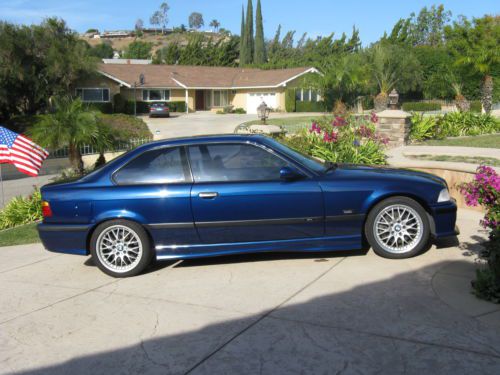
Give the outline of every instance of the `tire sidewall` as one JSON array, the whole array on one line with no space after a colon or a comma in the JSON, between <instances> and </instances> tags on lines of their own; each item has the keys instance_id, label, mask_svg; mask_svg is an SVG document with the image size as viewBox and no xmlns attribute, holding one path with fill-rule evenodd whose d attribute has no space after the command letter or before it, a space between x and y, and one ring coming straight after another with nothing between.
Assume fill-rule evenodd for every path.
<instances>
[{"instance_id":1,"label":"tire sidewall","mask_svg":"<svg viewBox=\"0 0 500 375\"><path fill-rule=\"evenodd\" d=\"M416 201L410 198L404 197L393 197L384 200L373 207L373 208L369 213L365 226L365 236L375 253L383 257L393 259L401 259L413 257L426 250L430 241L430 224L427 211ZM415 248L408 252L402 253L401 254L389 252L381 247L378 243L373 232L376 217L380 211L387 207L396 204L405 205L410 207L417 212L422 221L422 236L420 241Z\"/></svg>"},{"instance_id":2,"label":"tire sidewall","mask_svg":"<svg viewBox=\"0 0 500 375\"><path fill-rule=\"evenodd\" d=\"M90 241L90 251L93 261L101 271L113 277L120 278L135 276L144 271L150 264L154 254L151 246L151 242L144 228L139 224L131 221L119 219L121 220L113 220L105 222L97 226L92 235ZM137 235L141 241L143 254L140 260L134 268L126 272L121 273L110 270L101 262L97 253L97 241L101 233L108 228L117 225L119 225L127 227L133 230Z\"/></svg>"}]
</instances>

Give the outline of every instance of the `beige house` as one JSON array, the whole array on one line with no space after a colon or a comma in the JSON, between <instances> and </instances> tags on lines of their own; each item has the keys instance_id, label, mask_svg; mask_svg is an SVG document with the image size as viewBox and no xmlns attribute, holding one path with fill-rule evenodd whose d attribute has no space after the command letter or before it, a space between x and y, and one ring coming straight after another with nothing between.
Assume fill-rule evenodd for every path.
<instances>
[{"instance_id":1,"label":"beige house","mask_svg":"<svg viewBox=\"0 0 500 375\"><path fill-rule=\"evenodd\" d=\"M238 68L197 66L126 64L101 64L98 69L99 76L81 83L76 88L76 94L88 102L111 102L115 94L120 93L125 100L132 100L150 102L185 102L188 112L212 110L216 111L225 107L241 108L250 113L257 113L257 107L263 102L276 111L285 111L285 92L287 88L296 86L301 82L300 78L309 74L319 74L318 70L312 67L269 70ZM315 90L302 89L297 92L297 100L312 101L321 101L320 97Z\"/></svg>"}]
</instances>

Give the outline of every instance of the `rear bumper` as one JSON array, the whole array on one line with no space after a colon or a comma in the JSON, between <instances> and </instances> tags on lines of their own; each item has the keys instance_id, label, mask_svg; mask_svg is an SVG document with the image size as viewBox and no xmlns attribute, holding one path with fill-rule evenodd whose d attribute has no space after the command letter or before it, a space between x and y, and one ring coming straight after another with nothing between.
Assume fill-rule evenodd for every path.
<instances>
[{"instance_id":1,"label":"rear bumper","mask_svg":"<svg viewBox=\"0 0 500 375\"><path fill-rule=\"evenodd\" d=\"M451 201L430 207L431 209L431 214L434 220L435 228L435 238L442 238L447 237L459 235L459 231L456 225L457 211L457 207L456 203L453 198Z\"/></svg>"},{"instance_id":2,"label":"rear bumper","mask_svg":"<svg viewBox=\"0 0 500 375\"><path fill-rule=\"evenodd\" d=\"M40 238L44 246L48 251L61 253L81 255L88 255L87 242L88 235L91 229L92 225L68 224L56 224L40 223L37 227Z\"/></svg>"}]
</instances>

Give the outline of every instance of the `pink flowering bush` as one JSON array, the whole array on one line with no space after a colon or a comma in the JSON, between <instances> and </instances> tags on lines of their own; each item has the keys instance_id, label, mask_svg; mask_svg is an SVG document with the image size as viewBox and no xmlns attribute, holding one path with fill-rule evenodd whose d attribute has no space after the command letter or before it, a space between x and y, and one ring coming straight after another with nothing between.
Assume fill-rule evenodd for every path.
<instances>
[{"instance_id":1,"label":"pink flowering bush","mask_svg":"<svg viewBox=\"0 0 500 375\"><path fill-rule=\"evenodd\" d=\"M389 142L387 138L379 136L375 131L375 123L379 120L374 112L371 116L361 117L350 116L344 117L340 116L330 117L326 117L317 121L313 122L309 129L305 129L287 141L291 146L296 148L313 156L332 162L363 164L369 164L373 165L386 163L386 156L384 152L385 145Z\"/></svg>"},{"instance_id":2,"label":"pink flowering bush","mask_svg":"<svg viewBox=\"0 0 500 375\"><path fill-rule=\"evenodd\" d=\"M486 166L480 166L477 170L473 181L460 186L461 193L464 195L467 205L472 206L482 205L486 210L485 217L481 221L481 225L486 228L491 230L483 255L487 259L488 265L488 269L478 270L476 279L473 283L475 293L478 297L500 303L500 195L500 178L494 169Z\"/></svg>"}]
</instances>

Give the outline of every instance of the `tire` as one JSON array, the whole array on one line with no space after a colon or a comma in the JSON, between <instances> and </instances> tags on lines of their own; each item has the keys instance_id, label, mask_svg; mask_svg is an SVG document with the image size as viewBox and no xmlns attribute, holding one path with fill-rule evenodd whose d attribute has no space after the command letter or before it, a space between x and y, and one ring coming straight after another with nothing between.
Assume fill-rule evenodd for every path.
<instances>
[{"instance_id":1,"label":"tire","mask_svg":"<svg viewBox=\"0 0 500 375\"><path fill-rule=\"evenodd\" d=\"M419 203L412 199L405 197L391 197L377 204L369 213L365 226L365 234L366 238L376 254L383 257L393 259L401 259L413 257L426 250L430 241L431 233L429 219L426 211Z\"/></svg>"},{"instance_id":2,"label":"tire","mask_svg":"<svg viewBox=\"0 0 500 375\"><path fill-rule=\"evenodd\" d=\"M149 237L143 227L137 223L126 220L119 219L105 222L99 225L92 234L90 241L90 252L95 263L101 271L111 276L118 278L122 278L136 276L145 270L150 264L154 254Z\"/></svg>"}]
</instances>

